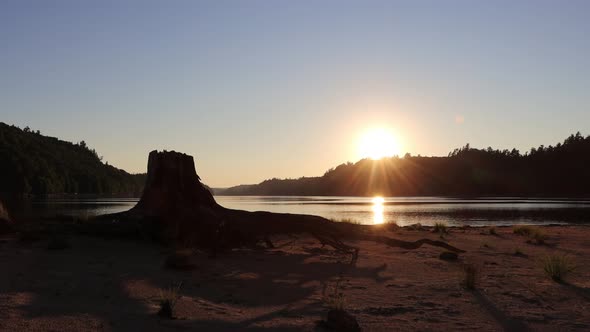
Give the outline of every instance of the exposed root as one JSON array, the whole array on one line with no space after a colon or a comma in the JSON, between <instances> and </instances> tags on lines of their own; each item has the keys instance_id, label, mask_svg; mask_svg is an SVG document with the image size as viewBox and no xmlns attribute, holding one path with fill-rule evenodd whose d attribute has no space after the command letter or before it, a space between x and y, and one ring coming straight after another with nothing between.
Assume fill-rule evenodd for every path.
<instances>
[{"instance_id":1,"label":"exposed root","mask_svg":"<svg viewBox=\"0 0 590 332\"><path fill-rule=\"evenodd\" d=\"M360 248L356 247L350 246L344 243L337 238L332 236L327 236L316 233L312 233L313 236L321 242L322 246L329 245L334 248L338 251L348 253L352 255L351 260L351 264L353 265L357 262L359 249Z\"/></svg>"},{"instance_id":2,"label":"exposed root","mask_svg":"<svg viewBox=\"0 0 590 332\"><path fill-rule=\"evenodd\" d=\"M420 239L412 242L410 241L404 241L396 239L386 237L382 236L366 236L365 239L376 242L385 244L391 247L397 247L405 249L412 250L420 248L423 244L427 244L433 246L440 247L452 251L460 253L464 253L465 251L456 247L450 245L442 241L433 240L429 239Z\"/></svg>"}]
</instances>

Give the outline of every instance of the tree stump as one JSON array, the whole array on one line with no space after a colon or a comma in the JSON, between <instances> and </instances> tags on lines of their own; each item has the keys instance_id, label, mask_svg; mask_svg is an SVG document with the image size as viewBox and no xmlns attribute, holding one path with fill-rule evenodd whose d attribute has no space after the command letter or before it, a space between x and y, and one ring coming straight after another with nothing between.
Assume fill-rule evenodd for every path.
<instances>
[{"instance_id":1,"label":"tree stump","mask_svg":"<svg viewBox=\"0 0 590 332\"><path fill-rule=\"evenodd\" d=\"M211 236L217 233L221 225L223 208L214 199L212 194L201 182L196 172L193 157L182 153L153 151L149 154L148 163L148 172L142 197L136 206L121 216L123 220L133 220L137 222L141 232L164 242L179 241L211 246Z\"/></svg>"},{"instance_id":2,"label":"tree stump","mask_svg":"<svg viewBox=\"0 0 590 332\"><path fill-rule=\"evenodd\" d=\"M140 233L163 241L210 249L214 253L221 249L249 246L265 243L271 248L270 236L277 234L287 234L308 233L318 239L322 244L331 246L337 250L352 253L355 261L358 249L342 242L346 239L374 241L392 247L399 247L407 249L416 249L426 244L457 252L463 251L444 242L426 239L410 242L390 238L380 235L384 231L376 225L358 225L334 222L318 216L267 212L251 212L224 208L217 203L211 193L201 182L196 172L193 157L182 153L153 151L149 154L147 179L142 197L136 206L127 212L101 217L113 220L108 227L115 227L119 233Z\"/></svg>"},{"instance_id":3,"label":"tree stump","mask_svg":"<svg viewBox=\"0 0 590 332\"><path fill-rule=\"evenodd\" d=\"M196 172L193 157L185 154L174 152L163 152L153 151L149 154L148 165L148 172L146 182L142 196L139 202L130 212L139 213L145 216L153 216L157 217L181 214L198 216L198 207L204 207L215 210L222 208L216 202L211 193L202 184Z\"/></svg>"}]
</instances>

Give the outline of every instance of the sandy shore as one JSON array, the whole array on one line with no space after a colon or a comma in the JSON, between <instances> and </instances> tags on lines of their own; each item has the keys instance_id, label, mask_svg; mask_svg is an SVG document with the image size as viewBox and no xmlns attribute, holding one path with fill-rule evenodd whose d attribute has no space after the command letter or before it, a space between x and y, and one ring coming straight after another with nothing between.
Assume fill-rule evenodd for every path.
<instances>
[{"instance_id":1,"label":"sandy shore","mask_svg":"<svg viewBox=\"0 0 590 332\"><path fill-rule=\"evenodd\" d=\"M175 331L190 330L215 331L252 330L321 331L316 322L324 318L328 309L322 291L325 285L331 289L339 279L346 307L357 319L362 328L367 331L422 330L478 330L487 331L518 330L565 331L590 330L590 227L576 226L543 227L549 238L546 245L527 243L527 238L513 234L512 228L497 228L497 235L491 235L487 228L451 229L446 238L449 243L466 250L456 262L439 260L440 249L426 246L416 250L393 249L367 242L355 243L362 249L356 267L348 264L349 257L338 254L308 237L276 240L277 249L267 251L235 250L212 260L203 253L196 253L191 257L196 267L188 272L163 268L169 250L152 244L78 236L70 238L71 248L62 250L47 250L47 239L24 243L14 236L3 236L0 241L0 331ZM553 281L544 274L540 260L548 254L566 254L577 264L577 269L561 284ZM157 314L161 290L181 282L182 286L174 320L160 318ZM477 288L471 291L461 286L465 263L476 265L481 273ZM426 230L400 229L388 235L409 241L424 237L438 239L438 235ZM517 249L523 254L515 255Z\"/></svg>"}]
</instances>

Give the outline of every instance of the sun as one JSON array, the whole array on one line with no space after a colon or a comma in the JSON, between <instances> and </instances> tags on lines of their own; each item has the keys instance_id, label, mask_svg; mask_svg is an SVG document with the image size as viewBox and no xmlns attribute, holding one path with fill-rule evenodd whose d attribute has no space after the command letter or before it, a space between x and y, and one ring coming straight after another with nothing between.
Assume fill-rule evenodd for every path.
<instances>
[{"instance_id":1,"label":"sun","mask_svg":"<svg viewBox=\"0 0 590 332\"><path fill-rule=\"evenodd\" d=\"M400 148L399 143L391 131L381 128L371 129L361 136L359 143L359 154L361 158L370 158L375 160L400 154Z\"/></svg>"}]
</instances>

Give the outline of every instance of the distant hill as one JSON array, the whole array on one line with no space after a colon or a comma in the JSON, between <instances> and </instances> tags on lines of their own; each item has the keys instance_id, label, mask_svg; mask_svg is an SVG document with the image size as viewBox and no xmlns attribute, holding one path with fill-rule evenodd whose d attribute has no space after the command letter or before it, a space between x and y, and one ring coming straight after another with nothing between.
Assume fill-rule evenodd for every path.
<instances>
[{"instance_id":1,"label":"distant hill","mask_svg":"<svg viewBox=\"0 0 590 332\"><path fill-rule=\"evenodd\" d=\"M92 194L139 195L145 182L145 174L130 174L125 171L109 165L102 162L95 150L88 147L83 141L76 144L60 140L56 138L42 135L39 131L32 131L28 127L23 129L0 122L0 193L11 195L35 195L40 196L54 194Z\"/></svg>"},{"instance_id":2,"label":"distant hill","mask_svg":"<svg viewBox=\"0 0 590 332\"><path fill-rule=\"evenodd\" d=\"M378 160L364 159L354 163L346 163L329 170L322 177L305 177L297 179L270 179L255 185L244 185L223 189L215 189L217 195L285 195L392 196L501 196L590 197L590 136L584 137L578 133L569 137L565 141L554 146L534 148L523 154L516 150L475 149L467 145L450 153L445 157L426 157L406 155L402 158L396 157Z\"/></svg>"}]
</instances>

